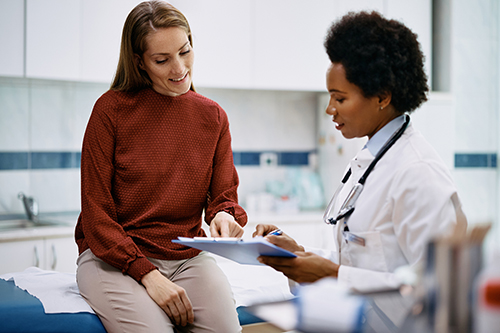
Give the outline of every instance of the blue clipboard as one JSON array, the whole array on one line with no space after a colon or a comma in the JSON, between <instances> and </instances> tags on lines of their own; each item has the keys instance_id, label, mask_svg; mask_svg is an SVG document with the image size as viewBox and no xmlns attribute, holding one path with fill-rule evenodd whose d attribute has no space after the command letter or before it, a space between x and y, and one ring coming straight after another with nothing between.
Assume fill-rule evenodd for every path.
<instances>
[{"instance_id":1,"label":"blue clipboard","mask_svg":"<svg viewBox=\"0 0 500 333\"><path fill-rule=\"evenodd\" d=\"M262 265L256 258L260 256L270 256L287 257L292 258L297 256L293 253L281 248L269 242L262 237L258 237L247 240L235 238L221 238L199 237L191 238L179 237L175 240L172 240L172 242L185 245L197 249L210 252L232 260L241 264Z\"/></svg>"}]
</instances>

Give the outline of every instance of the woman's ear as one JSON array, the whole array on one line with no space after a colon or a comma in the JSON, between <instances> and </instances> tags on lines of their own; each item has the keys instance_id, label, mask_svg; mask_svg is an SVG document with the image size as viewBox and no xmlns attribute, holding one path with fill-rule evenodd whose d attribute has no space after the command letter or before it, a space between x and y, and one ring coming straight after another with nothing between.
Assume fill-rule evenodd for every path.
<instances>
[{"instance_id":1,"label":"woman's ear","mask_svg":"<svg viewBox=\"0 0 500 333\"><path fill-rule=\"evenodd\" d=\"M392 97L392 93L388 91L384 92L382 92L382 93L378 95L379 101L379 105L380 109L384 109L385 108L391 103Z\"/></svg>"},{"instance_id":2,"label":"woman's ear","mask_svg":"<svg viewBox=\"0 0 500 333\"><path fill-rule=\"evenodd\" d=\"M135 54L134 53L134 58L136 65L139 68L143 70L144 70L144 67L142 59L139 55Z\"/></svg>"}]
</instances>

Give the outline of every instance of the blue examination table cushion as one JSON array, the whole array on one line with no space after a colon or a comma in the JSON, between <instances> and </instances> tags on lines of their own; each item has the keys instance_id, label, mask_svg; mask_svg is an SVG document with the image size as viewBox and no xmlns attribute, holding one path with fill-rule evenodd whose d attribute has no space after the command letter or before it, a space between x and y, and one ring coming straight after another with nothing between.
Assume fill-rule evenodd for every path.
<instances>
[{"instance_id":1,"label":"blue examination table cushion","mask_svg":"<svg viewBox=\"0 0 500 333\"><path fill-rule=\"evenodd\" d=\"M0 332L5 333L15 333L19 332L28 333L32 332L47 333L106 333L106 332L99 318L94 314L86 312L78 313L68 313L46 314L42 304L38 299L27 292L15 286L14 281L6 281L0 278Z\"/></svg>"}]
</instances>

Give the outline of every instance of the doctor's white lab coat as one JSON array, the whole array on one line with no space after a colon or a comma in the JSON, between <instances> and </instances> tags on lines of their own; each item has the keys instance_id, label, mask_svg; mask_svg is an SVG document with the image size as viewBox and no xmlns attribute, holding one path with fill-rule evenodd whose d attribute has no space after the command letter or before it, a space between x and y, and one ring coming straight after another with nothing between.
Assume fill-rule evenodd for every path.
<instances>
[{"instance_id":1,"label":"doctor's white lab coat","mask_svg":"<svg viewBox=\"0 0 500 333\"><path fill-rule=\"evenodd\" d=\"M355 209L347 223L350 232L365 239L365 247L342 238L340 265L338 281L355 290L363 291L396 287L398 283L394 271L401 266L415 266L423 261L428 241L451 233L457 225L463 233L467 225L451 174L435 151L419 132L410 124L402 136L379 161L367 179L363 191L356 202ZM339 194L332 212L337 213L349 192L375 157L366 149L362 149L350 163L352 174ZM308 249L339 264L339 248L336 240L337 247L332 251ZM332 229L335 241L340 230L340 223Z\"/></svg>"}]
</instances>

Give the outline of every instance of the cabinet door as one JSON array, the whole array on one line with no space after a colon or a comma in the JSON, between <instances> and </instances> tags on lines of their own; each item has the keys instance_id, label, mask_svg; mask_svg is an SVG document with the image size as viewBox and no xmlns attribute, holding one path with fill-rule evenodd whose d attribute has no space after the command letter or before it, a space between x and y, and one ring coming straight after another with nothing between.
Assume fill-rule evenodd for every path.
<instances>
[{"instance_id":1,"label":"cabinet door","mask_svg":"<svg viewBox=\"0 0 500 333\"><path fill-rule=\"evenodd\" d=\"M192 30L195 59L193 75L193 86L228 88L251 88L251 72L253 63L251 49L253 42L251 36L251 18L252 8L250 0L214 0L210 1L202 0L193 0L189 1L179 0L169 1L186 16Z\"/></svg>"},{"instance_id":2,"label":"cabinet door","mask_svg":"<svg viewBox=\"0 0 500 333\"><path fill-rule=\"evenodd\" d=\"M103 1L101 0L83 0L81 12L82 28L81 67L81 73L80 77L82 81L102 82L110 84L113 79L116 69L118 63L122 31L125 20L131 10L142 1L138 0Z\"/></svg>"},{"instance_id":3,"label":"cabinet door","mask_svg":"<svg viewBox=\"0 0 500 333\"><path fill-rule=\"evenodd\" d=\"M73 237L68 237L66 238L49 238L45 240L45 269L50 270L58 271L59 272L76 273L76 262L78 255L78 251L77 246Z\"/></svg>"},{"instance_id":4,"label":"cabinet door","mask_svg":"<svg viewBox=\"0 0 500 333\"><path fill-rule=\"evenodd\" d=\"M29 267L33 266L38 267L43 269L45 267L44 252L44 244L43 240L31 240L25 241L6 242L0 243L0 274L22 271Z\"/></svg>"},{"instance_id":5,"label":"cabinet door","mask_svg":"<svg viewBox=\"0 0 500 333\"><path fill-rule=\"evenodd\" d=\"M402 22L418 35L418 40L421 46L425 59L424 65L426 73L428 77L428 83L432 82L432 0L407 0L403 1L397 0L387 0L387 6L385 14L387 18L395 19Z\"/></svg>"},{"instance_id":6,"label":"cabinet door","mask_svg":"<svg viewBox=\"0 0 500 333\"><path fill-rule=\"evenodd\" d=\"M0 0L0 44L4 52L0 52L0 76L13 76L22 77L24 74L24 0Z\"/></svg>"},{"instance_id":7,"label":"cabinet door","mask_svg":"<svg viewBox=\"0 0 500 333\"><path fill-rule=\"evenodd\" d=\"M80 72L80 0L27 0L26 17L26 76L32 78L43 78L69 80L79 80Z\"/></svg>"},{"instance_id":8,"label":"cabinet door","mask_svg":"<svg viewBox=\"0 0 500 333\"><path fill-rule=\"evenodd\" d=\"M255 0L255 34L254 39L255 47L254 80L256 89L280 89L326 91L326 71L329 65L329 61L323 46L324 38L328 28L338 12L337 1L310 1L306 3L302 1L277 0L273 1Z\"/></svg>"}]
</instances>

